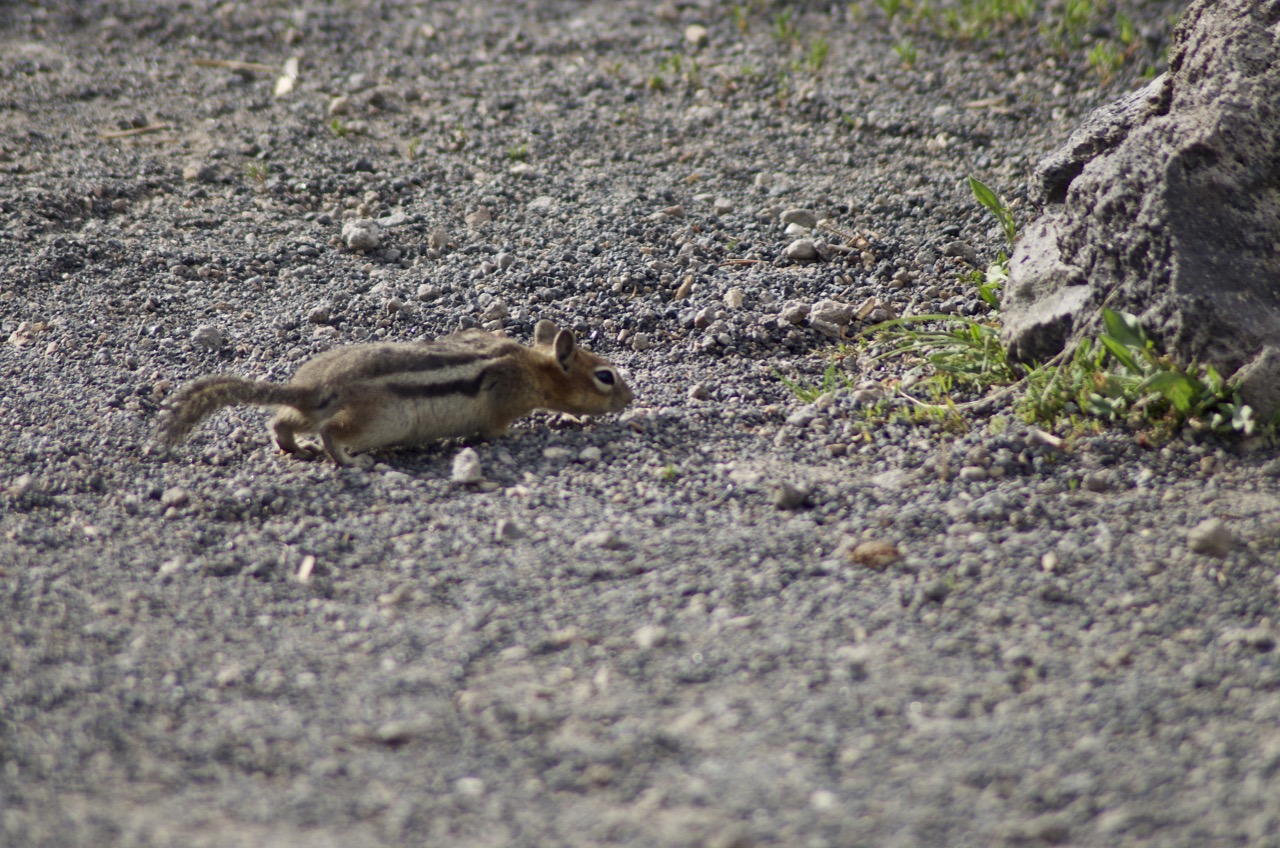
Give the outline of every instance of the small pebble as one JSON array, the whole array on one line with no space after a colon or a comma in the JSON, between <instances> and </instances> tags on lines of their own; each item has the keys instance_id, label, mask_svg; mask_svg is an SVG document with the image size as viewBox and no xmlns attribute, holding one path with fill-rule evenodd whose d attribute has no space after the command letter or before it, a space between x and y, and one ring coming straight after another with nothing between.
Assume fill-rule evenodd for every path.
<instances>
[{"instance_id":1,"label":"small pebble","mask_svg":"<svg viewBox=\"0 0 1280 848\"><path fill-rule=\"evenodd\" d=\"M9 495L14 498L19 498L34 489L36 482L34 476L29 473L24 473L15 479L9 488Z\"/></svg>"},{"instance_id":2,"label":"small pebble","mask_svg":"<svg viewBox=\"0 0 1280 848\"><path fill-rule=\"evenodd\" d=\"M808 317L811 307L807 304L795 301L787 301L779 314L780 323L783 322L797 326L803 324Z\"/></svg>"},{"instance_id":3,"label":"small pebble","mask_svg":"<svg viewBox=\"0 0 1280 848\"><path fill-rule=\"evenodd\" d=\"M1108 478L1104 473L1092 472L1085 475L1082 481L1082 485L1086 490L1099 493L1107 491L1110 487L1110 483Z\"/></svg>"},{"instance_id":4,"label":"small pebble","mask_svg":"<svg viewBox=\"0 0 1280 848\"><path fill-rule=\"evenodd\" d=\"M473 448L462 448L454 458L452 465L451 480L455 483L465 485L478 483L483 480L483 476L479 456Z\"/></svg>"},{"instance_id":5,"label":"small pebble","mask_svg":"<svg viewBox=\"0 0 1280 848\"><path fill-rule=\"evenodd\" d=\"M951 591L950 585L944 579L936 579L925 585L922 591L922 595L925 600L934 603L941 603L947 598Z\"/></svg>"},{"instance_id":6,"label":"small pebble","mask_svg":"<svg viewBox=\"0 0 1280 848\"><path fill-rule=\"evenodd\" d=\"M359 219L344 223L341 236L343 244L352 250L363 252L371 251L378 248L381 242L381 235L380 228L375 221L368 219Z\"/></svg>"},{"instance_id":7,"label":"small pebble","mask_svg":"<svg viewBox=\"0 0 1280 848\"><path fill-rule=\"evenodd\" d=\"M522 538L526 535L523 529L516 523L508 519L500 519L495 526L495 539L500 542L507 541L514 541Z\"/></svg>"},{"instance_id":8,"label":"small pebble","mask_svg":"<svg viewBox=\"0 0 1280 848\"><path fill-rule=\"evenodd\" d=\"M802 238L794 241L785 249L784 254L786 258L795 261L817 261L820 257L818 250L813 240L806 238Z\"/></svg>"},{"instance_id":9,"label":"small pebble","mask_svg":"<svg viewBox=\"0 0 1280 848\"><path fill-rule=\"evenodd\" d=\"M659 625L643 625L633 633L633 640L640 649L647 651L661 646L667 641L668 633L666 629Z\"/></svg>"},{"instance_id":10,"label":"small pebble","mask_svg":"<svg viewBox=\"0 0 1280 848\"><path fill-rule=\"evenodd\" d=\"M583 534L574 544L574 548L580 550L590 548L598 548L608 550L619 550L627 547L626 543L611 530L605 529Z\"/></svg>"},{"instance_id":11,"label":"small pebble","mask_svg":"<svg viewBox=\"0 0 1280 848\"><path fill-rule=\"evenodd\" d=\"M854 307L834 300L820 300L813 304L810 311L809 318L811 322L816 320L843 327L851 323L854 313Z\"/></svg>"},{"instance_id":12,"label":"small pebble","mask_svg":"<svg viewBox=\"0 0 1280 848\"><path fill-rule=\"evenodd\" d=\"M784 210L779 217L780 222L785 225L795 224L808 230L816 227L817 223L817 218L815 214L809 210L798 208Z\"/></svg>"},{"instance_id":13,"label":"small pebble","mask_svg":"<svg viewBox=\"0 0 1280 848\"><path fill-rule=\"evenodd\" d=\"M183 488L177 487L173 487L164 491L161 497L161 506L168 508L181 508L189 503L189 495Z\"/></svg>"},{"instance_id":14,"label":"small pebble","mask_svg":"<svg viewBox=\"0 0 1280 848\"><path fill-rule=\"evenodd\" d=\"M482 779L475 777L463 777L456 780L454 786L457 793L462 796L470 798L480 798L486 793L486 784Z\"/></svg>"},{"instance_id":15,"label":"small pebble","mask_svg":"<svg viewBox=\"0 0 1280 848\"><path fill-rule=\"evenodd\" d=\"M778 508L784 510L796 510L802 508L808 501L811 493L808 487L798 486L787 481L779 481L772 490L772 503Z\"/></svg>"},{"instance_id":16,"label":"small pebble","mask_svg":"<svg viewBox=\"0 0 1280 848\"><path fill-rule=\"evenodd\" d=\"M182 175L184 180L191 182L211 183L217 180L218 176L217 170L212 166L205 164L194 163L184 167Z\"/></svg>"},{"instance_id":17,"label":"small pebble","mask_svg":"<svg viewBox=\"0 0 1280 848\"><path fill-rule=\"evenodd\" d=\"M209 325L201 325L191 334L191 341L210 350L216 351L222 349L224 342L224 338L222 332L216 327Z\"/></svg>"},{"instance_id":18,"label":"small pebble","mask_svg":"<svg viewBox=\"0 0 1280 848\"><path fill-rule=\"evenodd\" d=\"M1236 545L1236 541L1234 535L1224 522L1216 518L1210 518L1201 522L1188 532L1188 546L1192 552L1218 557L1224 557L1233 550Z\"/></svg>"},{"instance_id":19,"label":"small pebble","mask_svg":"<svg viewBox=\"0 0 1280 848\"><path fill-rule=\"evenodd\" d=\"M848 552L847 556L851 562L875 570L882 570L900 560L902 556L897 546L890 542L879 540L867 540L859 543Z\"/></svg>"}]
</instances>

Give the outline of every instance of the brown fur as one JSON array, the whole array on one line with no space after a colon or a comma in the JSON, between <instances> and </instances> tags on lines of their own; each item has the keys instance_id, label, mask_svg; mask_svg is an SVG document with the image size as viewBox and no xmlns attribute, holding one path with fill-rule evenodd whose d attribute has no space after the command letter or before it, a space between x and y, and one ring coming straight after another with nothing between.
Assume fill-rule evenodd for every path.
<instances>
[{"instance_id":1,"label":"brown fur","mask_svg":"<svg viewBox=\"0 0 1280 848\"><path fill-rule=\"evenodd\" d=\"M398 444L416 444L454 436L499 436L516 420L537 408L583 415L621 411L632 399L631 390L607 361L578 347L572 333L540 320L532 347L479 330L467 330L430 343L390 343L344 346L325 352L303 364L287 385L253 382L230 376L203 377L183 387L173 398L156 434L164 445L176 445L202 420L223 406L243 404L280 407L271 427L278 445L287 452L299 453L298 434L315 432L334 463L347 464L349 450L365 451Z\"/></svg>"}]
</instances>

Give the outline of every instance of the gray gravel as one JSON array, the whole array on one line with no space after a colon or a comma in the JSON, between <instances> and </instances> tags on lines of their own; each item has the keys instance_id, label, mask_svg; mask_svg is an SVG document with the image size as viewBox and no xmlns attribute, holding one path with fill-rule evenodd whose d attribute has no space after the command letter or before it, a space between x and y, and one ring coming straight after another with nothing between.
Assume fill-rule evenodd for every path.
<instances>
[{"instance_id":1,"label":"gray gravel","mask_svg":"<svg viewBox=\"0 0 1280 848\"><path fill-rule=\"evenodd\" d=\"M1120 2L1140 32L1136 57L1103 86L1079 49L1058 52L1036 28L965 41L886 19L875 4L795 6L796 45L775 38L776 5L756 6L745 34L721 3L197 3L106 0L87 11L69 1L0 6L0 842L6 846L585 845L671 846L1280 845L1280 661L1276 649L1280 466L1270 445L1183 439L1152 450L1124 430L1058 442L998 408L960 434L937 426L867 425L862 409L916 374L844 357L851 388L802 404L778 376L816 386L838 341L894 314L985 312L962 275L997 256L1003 235L968 193L969 174L1002 191L1027 220L1022 187L1034 164L1095 107L1131 90L1165 45L1178 2ZM223 412L171 455L148 446L159 402L182 381L217 371L280 381L304 359L339 342L427 337L475 325L526 339L543 316L566 325L628 372L638 403L622 416L579 422L535 415L502 440L386 452L351 470L279 456L256 409ZM831 50L820 75L804 69L807 43L821 34ZM919 50L909 70L892 47L908 36Z\"/></svg>"}]
</instances>

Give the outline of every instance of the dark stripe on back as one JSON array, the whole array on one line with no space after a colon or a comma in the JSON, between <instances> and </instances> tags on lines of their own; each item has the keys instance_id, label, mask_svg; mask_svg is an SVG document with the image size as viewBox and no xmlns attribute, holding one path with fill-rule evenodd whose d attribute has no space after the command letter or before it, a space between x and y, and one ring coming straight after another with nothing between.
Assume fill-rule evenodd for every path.
<instances>
[{"instance_id":1,"label":"dark stripe on back","mask_svg":"<svg viewBox=\"0 0 1280 848\"><path fill-rule=\"evenodd\" d=\"M345 356L339 370L329 370L330 378L374 380L399 374L411 374L417 371L432 371L470 363L483 363L507 354L518 344L510 339L494 338L486 345L475 345L476 350L459 350L444 343L403 343L388 345L354 345L349 350L361 350L361 356Z\"/></svg>"},{"instance_id":2,"label":"dark stripe on back","mask_svg":"<svg viewBox=\"0 0 1280 848\"><path fill-rule=\"evenodd\" d=\"M382 377L407 374L414 372L430 372L450 367L491 359L498 355L500 351L478 353L474 351L445 351L433 350L427 345L422 345L421 351L408 345L378 350L376 356L371 356L344 373L345 378L375 380Z\"/></svg>"},{"instance_id":3,"label":"dark stripe on back","mask_svg":"<svg viewBox=\"0 0 1280 848\"><path fill-rule=\"evenodd\" d=\"M488 369L484 369L474 378L431 383L405 383L391 382L384 384L384 388L399 397L414 399L423 399L440 397L450 395L462 395L476 398L482 389L488 373Z\"/></svg>"}]
</instances>

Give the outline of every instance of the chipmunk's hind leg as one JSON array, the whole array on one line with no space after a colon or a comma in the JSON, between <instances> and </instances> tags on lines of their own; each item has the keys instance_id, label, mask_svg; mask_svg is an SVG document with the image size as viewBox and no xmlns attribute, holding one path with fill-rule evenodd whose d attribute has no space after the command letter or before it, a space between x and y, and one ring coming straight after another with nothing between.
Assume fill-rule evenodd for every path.
<instances>
[{"instance_id":1,"label":"chipmunk's hind leg","mask_svg":"<svg viewBox=\"0 0 1280 848\"><path fill-rule=\"evenodd\" d=\"M303 458L314 456L314 452L309 451L298 444L297 439L297 434L311 431L315 428L298 410L291 408L282 408L273 419L271 426L272 433L277 444L282 451Z\"/></svg>"},{"instance_id":2,"label":"chipmunk's hind leg","mask_svg":"<svg viewBox=\"0 0 1280 848\"><path fill-rule=\"evenodd\" d=\"M337 466L343 467L351 465L351 461L350 457L340 443L335 440L328 427L322 427L320 430L320 438L325 451L335 464Z\"/></svg>"}]
</instances>

